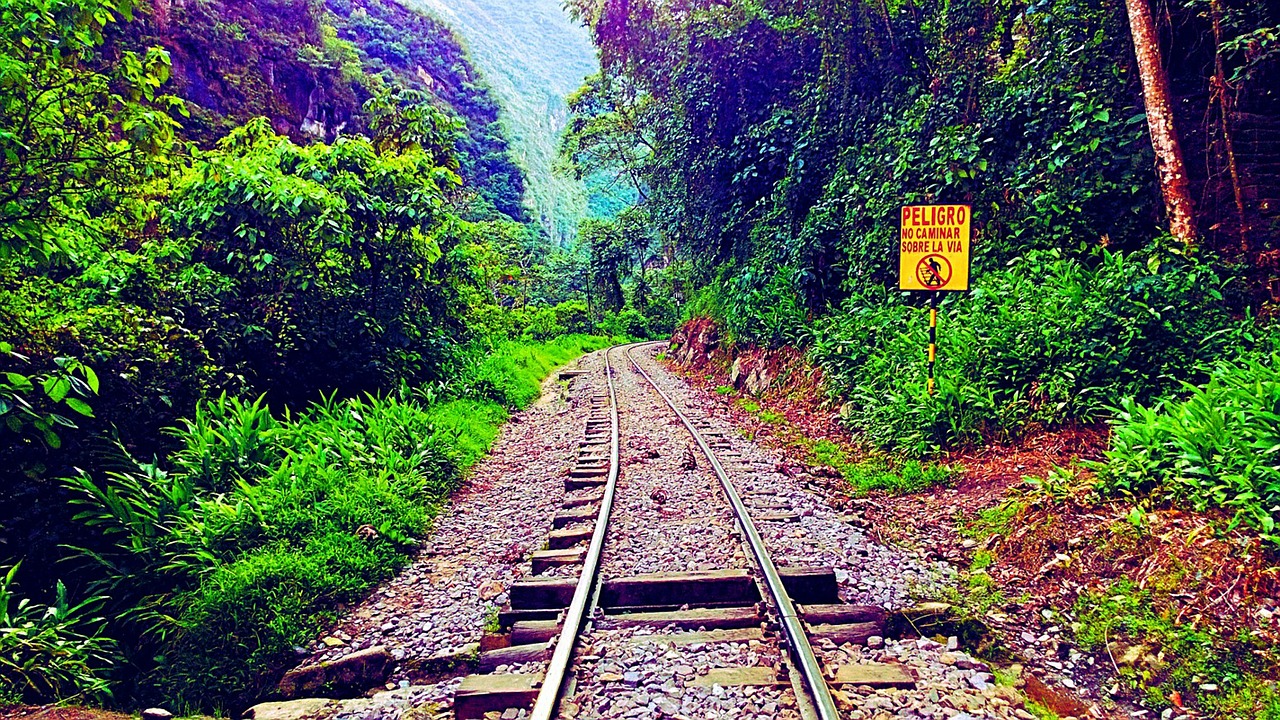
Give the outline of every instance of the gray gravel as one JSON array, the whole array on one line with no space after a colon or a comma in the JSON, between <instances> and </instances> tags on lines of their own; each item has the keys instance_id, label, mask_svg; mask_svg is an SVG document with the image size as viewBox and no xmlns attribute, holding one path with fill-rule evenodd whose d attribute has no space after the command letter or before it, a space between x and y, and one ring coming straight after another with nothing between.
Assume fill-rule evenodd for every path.
<instances>
[{"instance_id":1,"label":"gray gravel","mask_svg":"<svg viewBox=\"0 0 1280 720\"><path fill-rule=\"evenodd\" d=\"M622 352L615 352L616 388L619 398L622 469L602 562L602 576L606 578L656 572L669 572L747 567L735 526L733 513L714 474L708 468L705 459L695 456L697 466L690 470L684 466L692 442L686 430L627 362Z\"/></svg>"},{"instance_id":2,"label":"gray gravel","mask_svg":"<svg viewBox=\"0 0 1280 720\"><path fill-rule=\"evenodd\" d=\"M727 687L696 684L714 668L766 667L776 672L780 666L780 653L777 641L730 642L676 646L662 641L675 631L613 630L592 633L583 638L576 665L577 690L561 703L560 718L590 720L609 718L656 718L660 717L769 719L776 718L791 720L800 717L795 708L795 699L789 687Z\"/></svg>"},{"instance_id":3,"label":"gray gravel","mask_svg":"<svg viewBox=\"0 0 1280 720\"><path fill-rule=\"evenodd\" d=\"M358 607L326 639L344 641L340 648L313 643L314 659L329 658L378 643L400 657L431 657L479 640L486 615L503 602L512 581L529 573L528 553L541 547L563 497L563 477L578 446L592 393L606 392L603 371L575 380L565 402L543 403L511 425L439 522L430 551ZM607 578L649 572L748 566L726 499L700 452L694 468L685 467L689 435L642 379L615 352L622 438L622 475L602 568ZM805 478L776 472L784 458L746 439L700 394L654 361L655 347L634 353L654 379L697 422L724 433L731 445L721 456L779 566L834 566L844 600L894 609L955 581L953 568L877 542L846 522L806 485ZM781 667L778 639L671 646L662 639L675 631L594 628L584 638L575 660L575 691L561 707L561 718L576 720L615 718L798 718L790 687L699 687L698 680L716 668ZM847 686L837 692L845 717L862 720L919 719L1030 718L1014 691L996 685L989 668L962 652L931 641L876 640L868 648L820 643L816 649L830 671L841 665L888 662L903 665L917 680L916 690L884 690ZM400 668L387 691L369 699L342 701L343 720L431 717L449 704L459 679L412 687ZM598 354L583 361L583 368L600 371L604 363ZM535 664L498 670L529 673L542 667ZM765 521L763 515L796 513L786 521ZM577 566L554 570L555 574L577 576Z\"/></svg>"},{"instance_id":4,"label":"gray gravel","mask_svg":"<svg viewBox=\"0 0 1280 720\"><path fill-rule=\"evenodd\" d=\"M865 532L841 520L841 515L804 485L801 477L788 476L774 470L786 459L775 450L764 448L744 438L728 417L718 415L713 405L681 379L673 375L654 359L657 348L649 347L633 353L643 368L695 423L723 433L730 443L729 453L738 456L722 462L746 504L753 507L752 518L792 512L800 517L787 521L757 521L758 528L776 564L783 566L819 566L835 568L843 599L850 603L882 606L892 610L908 605L914 595L934 595L939 587L953 582L957 573L947 564L924 560L919 554L875 543Z\"/></svg>"}]
</instances>

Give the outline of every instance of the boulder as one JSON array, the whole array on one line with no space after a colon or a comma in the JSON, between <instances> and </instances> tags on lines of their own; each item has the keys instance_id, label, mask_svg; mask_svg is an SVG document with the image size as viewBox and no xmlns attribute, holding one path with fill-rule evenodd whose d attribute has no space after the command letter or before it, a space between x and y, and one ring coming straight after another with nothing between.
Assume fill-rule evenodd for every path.
<instances>
[{"instance_id":1,"label":"boulder","mask_svg":"<svg viewBox=\"0 0 1280 720\"><path fill-rule=\"evenodd\" d=\"M773 378L768 369L763 365L752 370L747 376L745 382L745 389L753 395L760 396L764 394L772 384Z\"/></svg>"},{"instance_id":2,"label":"boulder","mask_svg":"<svg viewBox=\"0 0 1280 720\"><path fill-rule=\"evenodd\" d=\"M289 700L305 696L326 695L332 697L348 697L360 695L369 690L386 682L394 664L391 654L383 647L374 647L331 661L299 667L286 673L278 688L281 695Z\"/></svg>"}]
</instances>

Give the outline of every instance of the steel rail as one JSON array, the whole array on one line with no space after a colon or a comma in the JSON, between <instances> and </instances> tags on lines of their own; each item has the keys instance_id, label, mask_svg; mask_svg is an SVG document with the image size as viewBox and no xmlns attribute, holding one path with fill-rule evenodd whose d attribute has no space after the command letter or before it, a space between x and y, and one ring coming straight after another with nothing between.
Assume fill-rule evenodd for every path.
<instances>
[{"instance_id":1,"label":"steel rail","mask_svg":"<svg viewBox=\"0 0 1280 720\"><path fill-rule=\"evenodd\" d=\"M840 715L822 673L822 669L809 642L794 603L791 599L755 525L728 475L707 442L689 419L639 364L630 353L637 345L626 346L625 354L635 369L663 399L685 426L708 459L733 507L778 613L788 642L820 720L839 720Z\"/></svg>"},{"instance_id":2,"label":"steel rail","mask_svg":"<svg viewBox=\"0 0 1280 720\"><path fill-rule=\"evenodd\" d=\"M607 349L604 356L611 411L611 434L610 469L601 504L580 577L549 663L546 675L528 720L551 720L556 711L578 636L594 602L603 547L614 500L619 470L619 428L617 396L610 357L611 352L623 346L615 346Z\"/></svg>"}]
</instances>

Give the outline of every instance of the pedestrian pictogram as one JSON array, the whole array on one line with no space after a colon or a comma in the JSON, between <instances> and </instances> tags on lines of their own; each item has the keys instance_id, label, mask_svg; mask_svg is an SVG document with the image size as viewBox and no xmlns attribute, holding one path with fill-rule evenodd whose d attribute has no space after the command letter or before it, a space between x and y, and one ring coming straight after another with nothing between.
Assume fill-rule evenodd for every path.
<instances>
[{"instance_id":1,"label":"pedestrian pictogram","mask_svg":"<svg viewBox=\"0 0 1280 720\"><path fill-rule=\"evenodd\" d=\"M971 230L971 207L964 205L935 205L931 206L910 206L902 208L899 252L900 256L900 290L963 291L969 289L969 270Z\"/></svg>"},{"instance_id":2,"label":"pedestrian pictogram","mask_svg":"<svg viewBox=\"0 0 1280 720\"><path fill-rule=\"evenodd\" d=\"M952 269L950 261L944 255L934 254L921 259L917 265L916 272L917 280L928 289L937 290L946 286L952 275Z\"/></svg>"}]
</instances>

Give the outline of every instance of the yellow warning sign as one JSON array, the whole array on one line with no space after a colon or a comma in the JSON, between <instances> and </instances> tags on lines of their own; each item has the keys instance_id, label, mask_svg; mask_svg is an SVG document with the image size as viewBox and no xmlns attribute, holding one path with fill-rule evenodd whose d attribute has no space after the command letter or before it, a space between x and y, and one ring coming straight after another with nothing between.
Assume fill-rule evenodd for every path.
<instances>
[{"instance_id":1,"label":"yellow warning sign","mask_svg":"<svg viewBox=\"0 0 1280 720\"><path fill-rule=\"evenodd\" d=\"M966 205L903 206L900 236L900 290L961 291L969 289L969 277L971 234L971 208Z\"/></svg>"}]
</instances>

